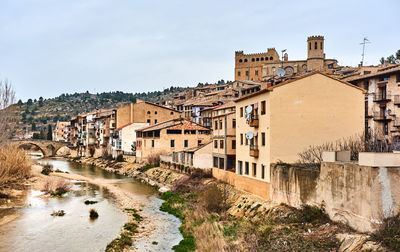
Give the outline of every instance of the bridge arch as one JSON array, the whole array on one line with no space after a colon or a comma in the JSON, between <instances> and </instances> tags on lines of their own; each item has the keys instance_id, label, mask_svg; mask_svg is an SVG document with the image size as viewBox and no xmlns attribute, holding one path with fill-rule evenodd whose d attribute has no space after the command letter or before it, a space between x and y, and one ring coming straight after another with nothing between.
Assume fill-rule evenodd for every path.
<instances>
[{"instance_id":1,"label":"bridge arch","mask_svg":"<svg viewBox=\"0 0 400 252\"><path fill-rule=\"evenodd\" d=\"M68 146L68 142L59 142L44 140L17 140L13 142L19 147L25 145L31 145L35 146L42 152L44 157L55 156L57 152L61 147Z\"/></svg>"},{"instance_id":2,"label":"bridge arch","mask_svg":"<svg viewBox=\"0 0 400 252\"><path fill-rule=\"evenodd\" d=\"M22 143L18 143L16 144L18 148L22 148L24 145L28 145L37 147L43 155L44 157L47 156L48 156L46 151L40 146L37 144L33 142L20 142Z\"/></svg>"}]
</instances>

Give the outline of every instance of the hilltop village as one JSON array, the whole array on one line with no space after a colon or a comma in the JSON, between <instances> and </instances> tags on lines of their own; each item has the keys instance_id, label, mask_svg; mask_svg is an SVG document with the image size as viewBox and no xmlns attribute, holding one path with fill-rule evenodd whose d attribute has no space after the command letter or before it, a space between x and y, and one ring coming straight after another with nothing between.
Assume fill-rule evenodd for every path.
<instances>
[{"instance_id":1,"label":"hilltop village","mask_svg":"<svg viewBox=\"0 0 400 252\"><path fill-rule=\"evenodd\" d=\"M400 159L396 153L400 139L400 64L385 63L380 65L347 67L338 65L338 60L325 57L325 41L323 36L311 36L305 41L307 59L289 60L289 55L282 52L281 57L275 48L268 48L266 52L249 54L239 51L235 52L234 81L194 88L157 103L140 100L125 106L82 113L68 121L58 121L53 133L53 141L68 142L70 158L85 157L128 160L136 164L150 164L188 174L197 169L207 171L216 179L223 181L237 189L271 201L297 207L304 204L317 205L324 204L326 213L335 221L343 221L360 232L369 232L377 229L384 219L396 215L400 209L400 195L395 187L400 171L389 167L400 167ZM355 141L361 149L368 145L367 149L354 151ZM316 165L317 169L312 170L311 165Z\"/></svg>"}]
</instances>

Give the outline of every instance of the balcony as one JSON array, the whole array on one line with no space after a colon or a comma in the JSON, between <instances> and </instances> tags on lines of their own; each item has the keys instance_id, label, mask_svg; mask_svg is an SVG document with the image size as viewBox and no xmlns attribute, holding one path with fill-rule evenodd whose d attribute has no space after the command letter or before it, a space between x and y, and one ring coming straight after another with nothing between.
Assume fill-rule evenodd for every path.
<instances>
[{"instance_id":1,"label":"balcony","mask_svg":"<svg viewBox=\"0 0 400 252\"><path fill-rule=\"evenodd\" d=\"M257 145L250 145L250 156L253 157L259 157L259 150Z\"/></svg>"},{"instance_id":2,"label":"balcony","mask_svg":"<svg viewBox=\"0 0 400 252\"><path fill-rule=\"evenodd\" d=\"M376 102L387 102L391 100L391 96L384 93L379 93L381 94L375 94L374 97L373 101Z\"/></svg>"},{"instance_id":3,"label":"balcony","mask_svg":"<svg viewBox=\"0 0 400 252\"><path fill-rule=\"evenodd\" d=\"M251 114L249 123L250 127L257 127L255 128L259 127L259 119L257 114Z\"/></svg>"},{"instance_id":4,"label":"balcony","mask_svg":"<svg viewBox=\"0 0 400 252\"><path fill-rule=\"evenodd\" d=\"M389 116L387 116L384 112L374 112L374 121L390 121L393 119Z\"/></svg>"},{"instance_id":5,"label":"balcony","mask_svg":"<svg viewBox=\"0 0 400 252\"><path fill-rule=\"evenodd\" d=\"M394 101L395 106L396 105L400 105L400 95L395 95L393 96L394 100L393 98Z\"/></svg>"}]
</instances>

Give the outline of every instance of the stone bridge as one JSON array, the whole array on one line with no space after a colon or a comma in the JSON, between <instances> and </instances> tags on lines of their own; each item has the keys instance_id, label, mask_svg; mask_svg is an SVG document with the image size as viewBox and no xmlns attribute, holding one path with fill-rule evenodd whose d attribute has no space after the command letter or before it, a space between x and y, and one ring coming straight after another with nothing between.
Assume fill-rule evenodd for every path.
<instances>
[{"instance_id":1,"label":"stone bridge","mask_svg":"<svg viewBox=\"0 0 400 252\"><path fill-rule=\"evenodd\" d=\"M42 153L44 157L48 157L55 156L57 152L61 147L67 146L70 144L67 142L59 142L47 140L27 139L23 140L14 140L11 142L17 145L17 146L30 145L36 146Z\"/></svg>"}]
</instances>

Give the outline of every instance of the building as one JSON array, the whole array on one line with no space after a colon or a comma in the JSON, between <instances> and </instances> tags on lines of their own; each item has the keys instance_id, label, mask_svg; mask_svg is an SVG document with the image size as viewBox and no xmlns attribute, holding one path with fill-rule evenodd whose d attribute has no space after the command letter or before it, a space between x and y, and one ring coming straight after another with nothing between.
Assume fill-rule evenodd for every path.
<instances>
[{"instance_id":1,"label":"building","mask_svg":"<svg viewBox=\"0 0 400 252\"><path fill-rule=\"evenodd\" d=\"M56 125L53 131L53 141L61 141L66 142L68 141L68 137L69 129L70 122L63 122L57 121Z\"/></svg>"},{"instance_id":2,"label":"building","mask_svg":"<svg viewBox=\"0 0 400 252\"><path fill-rule=\"evenodd\" d=\"M235 109L235 105L233 101L232 101L225 104L215 107L212 112L212 127L213 131L212 132L213 146L212 150L213 160L213 167L229 171L235 172L236 139L236 124Z\"/></svg>"},{"instance_id":3,"label":"building","mask_svg":"<svg viewBox=\"0 0 400 252\"><path fill-rule=\"evenodd\" d=\"M148 158L152 154L165 154L183 150L183 149L196 147L204 144L210 141L210 130L200 125L186 119L178 118L156 124L137 130L137 136L136 157L143 160Z\"/></svg>"},{"instance_id":4,"label":"building","mask_svg":"<svg viewBox=\"0 0 400 252\"><path fill-rule=\"evenodd\" d=\"M111 148L111 153L114 158L121 154L128 154L132 155L136 154L136 131L141 128L149 126L149 124L147 123L131 123L120 127L116 129L115 132L113 139L112 137Z\"/></svg>"},{"instance_id":5,"label":"building","mask_svg":"<svg viewBox=\"0 0 400 252\"><path fill-rule=\"evenodd\" d=\"M114 110L116 124L115 128L119 128L130 123L148 123L149 125L153 125L162 122L181 117L181 112L177 111L173 109L162 106L148 102L137 99L136 103L132 103L128 105Z\"/></svg>"},{"instance_id":6,"label":"building","mask_svg":"<svg viewBox=\"0 0 400 252\"><path fill-rule=\"evenodd\" d=\"M314 71L316 70L328 73L333 73L333 70L338 67L336 59L326 59L324 51L324 36L312 36L307 39L307 60L289 60L286 52L281 59L275 48L268 48L267 52L251 54L246 54L242 51L235 52L235 80L248 80L260 82L265 81L272 77L277 75L278 69L283 68L287 76L303 74L309 71Z\"/></svg>"},{"instance_id":7,"label":"building","mask_svg":"<svg viewBox=\"0 0 400 252\"><path fill-rule=\"evenodd\" d=\"M250 186L245 188L267 198L269 194L270 172L270 164L281 161L294 164L298 159L298 154L311 146L336 141L343 138L355 136L363 132L364 124L364 90L351 84L334 78L319 72L314 72L293 80L287 81L273 87L265 88L258 92L242 96L235 101L236 111L236 172L235 185ZM223 173L216 173L219 179ZM245 176L246 180L240 178Z\"/></svg>"},{"instance_id":8,"label":"building","mask_svg":"<svg viewBox=\"0 0 400 252\"><path fill-rule=\"evenodd\" d=\"M379 70L349 77L345 79L351 83L367 90L365 97L365 132L375 132L376 136L381 140L386 140L390 143L395 143L400 142L400 72L400 64L380 68Z\"/></svg>"},{"instance_id":9,"label":"building","mask_svg":"<svg viewBox=\"0 0 400 252\"><path fill-rule=\"evenodd\" d=\"M212 166L212 141L195 147L189 148L184 149L180 151L174 151L172 154L172 165L192 168L205 169L209 170Z\"/></svg>"}]
</instances>

